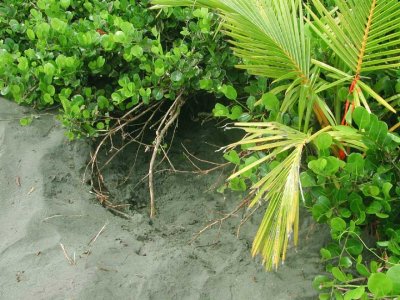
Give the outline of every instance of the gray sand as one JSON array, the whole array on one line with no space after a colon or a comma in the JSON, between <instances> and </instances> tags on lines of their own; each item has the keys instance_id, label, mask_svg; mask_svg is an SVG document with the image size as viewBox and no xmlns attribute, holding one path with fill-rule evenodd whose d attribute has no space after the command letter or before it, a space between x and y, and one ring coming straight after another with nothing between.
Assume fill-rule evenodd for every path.
<instances>
[{"instance_id":1,"label":"gray sand","mask_svg":"<svg viewBox=\"0 0 400 300\"><path fill-rule=\"evenodd\" d=\"M217 180L218 174L209 176L181 175L160 176L157 190L158 218L151 226L144 207L132 215L132 220L126 220L113 215L102 207L89 192L90 187L80 182L90 148L85 142L67 142L63 130L52 115L42 115L28 127L20 127L19 118L32 112L7 101L0 99L0 290L0 299L222 299L316 299L316 294L311 285L312 279L321 269L318 252L325 239L326 232L308 220L303 220L301 228L301 244L297 251L291 249L286 263L278 272L266 273L257 259L251 259L249 251L252 236L258 227L255 220L246 225L239 239L235 236L236 219L203 234L196 243L188 245L189 238L215 216L212 212L233 207L239 195L225 196L206 190ZM64 246L71 260L75 259L75 264L71 265L63 253L60 244ZM93 243L89 243L106 223L104 230Z\"/></svg>"}]
</instances>

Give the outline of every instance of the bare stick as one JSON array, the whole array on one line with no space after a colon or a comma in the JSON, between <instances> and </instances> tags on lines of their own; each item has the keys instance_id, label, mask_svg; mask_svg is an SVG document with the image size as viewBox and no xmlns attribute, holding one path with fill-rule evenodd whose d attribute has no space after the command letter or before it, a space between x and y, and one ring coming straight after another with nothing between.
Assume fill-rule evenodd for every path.
<instances>
[{"instance_id":1,"label":"bare stick","mask_svg":"<svg viewBox=\"0 0 400 300\"><path fill-rule=\"evenodd\" d=\"M63 244L61 243L60 242L60 246L62 250L65 257L70 265L76 265L75 254L74 252L74 258L72 259L68 254Z\"/></svg>"},{"instance_id":2,"label":"bare stick","mask_svg":"<svg viewBox=\"0 0 400 300\"><path fill-rule=\"evenodd\" d=\"M97 239L102 233L105 229L108 224L108 221L107 221L96 235L89 241L88 246L89 246L97 240Z\"/></svg>"},{"instance_id":3,"label":"bare stick","mask_svg":"<svg viewBox=\"0 0 400 300\"><path fill-rule=\"evenodd\" d=\"M155 213L155 204L154 183L154 167L157 155L159 149L163 139L169 128L175 121L179 117L180 109L184 103L184 101L182 98L182 91L177 97L172 105L165 115L157 129L156 133L156 137L155 141L152 155L149 167L149 180L150 202L150 217L154 219Z\"/></svg>"},{"instance_id":4,"label":"bare stick","mask_svg":"<svg viewBox=\"0 0 400 300\"><path fill-rule=\"evenodd\" d=\"M209 164L218 166L225 165L230 164L228 163L223 164L210 161L202 159L189 152L187 148L185 147L183 143L181 143L182 146L188 155L192 157L198 161L203 162Z\"/></svg>"}]
</instances>

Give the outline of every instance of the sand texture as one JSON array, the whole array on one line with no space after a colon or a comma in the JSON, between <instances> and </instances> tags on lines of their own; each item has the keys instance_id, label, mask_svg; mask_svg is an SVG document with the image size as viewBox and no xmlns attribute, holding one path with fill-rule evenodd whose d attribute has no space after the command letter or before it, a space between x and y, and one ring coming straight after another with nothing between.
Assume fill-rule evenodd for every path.
<instances>
[{"instance_id":1,"label":"sand texture","mask_svg":"<svg viewBox=\"0 0 400 300\"><path fill-rule=\"evenodd\" d=\"M132 179L124 187L111 190L116 198L136 204L137 210L131 212L132 219L128 220L116 216L103 208L89 192L91 187L82 183L82 176L91 146L82 141L68 142L61 127L52 114L39 115L28 128L19 126L19 117L37 113L0 98L0 299L12 300L21 299L194 299L316 299L316 294L311 285L312 279L321 269L318 252L325 239L326 232L306 219L301 222L301 243L297 252L291 249L286 263L278 272L266 273L258 260L250 258L251 239L257 228L257 218L245 225L239 240L235 236L238 217L204 234L194 244L188 245L189 239L220 211L226 212L236 204L240 195L221 195L209 189L221 175L217 173L206 176L159 173L156 186L158 217L154 222L150 222L145 204L148 196L144 184L136 188L131 181L139 180L141 174L132 175ZM107 170L111 182L117 182L119 168L128 163L121 159ZM143 154L138 163L144 171L148 158ZM63 254L62 244L70 260ZM189 139L183 135L182 140ZM93 240L102 229L101 234Z\"/></svg>"}]
</instances>

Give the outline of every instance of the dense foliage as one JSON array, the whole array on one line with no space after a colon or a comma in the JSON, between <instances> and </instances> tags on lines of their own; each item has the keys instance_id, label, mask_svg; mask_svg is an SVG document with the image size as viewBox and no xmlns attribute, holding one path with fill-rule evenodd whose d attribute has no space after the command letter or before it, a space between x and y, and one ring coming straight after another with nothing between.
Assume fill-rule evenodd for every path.
<instances>
[{"instance_id":1,"label":"dense foliage","mask_svg":"<svg viewBox=\"0 0 400 300\"><path fill-rule=\"evenodd\" d=\"M69 130L69 137L84 135L94 136L108 128L109 117L118 115L141 103L147 105L153 101L174 100L180 91L194 99L197 91L215 92L218 96L222 95L236 100L237 92L231 83L244 83L247 79L243 72L232 69L238 60L233 56L218 30L215 15L206 9L174 8L161 12L148 10L148 1L120 1L42 0L37 3L7 0L0 3L0 95L14 99L17 103L32 105L39 108L62 103L61 118Z\"/></svg>"}]
</instances>

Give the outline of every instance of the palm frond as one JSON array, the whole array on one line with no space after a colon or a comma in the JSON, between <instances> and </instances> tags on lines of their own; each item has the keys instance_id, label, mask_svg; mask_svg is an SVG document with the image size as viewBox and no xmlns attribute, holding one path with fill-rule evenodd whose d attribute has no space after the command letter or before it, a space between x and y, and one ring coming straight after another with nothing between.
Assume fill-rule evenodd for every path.
<instances>
[{"instance_id":1,"label":"palm frond","mask_svg":"<svg viewBox=\"0 0 400 300\"><path fill-rule=\"evenodd\" d=\"M391 111L396 112L395 110L389 103L372 91L362 80L363 75L373 71L391 69L400 67L400 2L396 0L365 0L361 1L355 0L335 0L338 9L333 12L327 10L321 0L312 0L313 7L306 6L311 18L308 22L313 29L329 46L339 58L343 61L350 71L356 84L354 90L356 94L359 88L375 99L381 104ZM315 62L321 67L328 71L339 75L344 72L335 68L319 62Z\"/></svg>"},{"instance_id":2,"label":"palm frond","mask_svg":"<svg viewBox=\"0 0 400 300\"><path fill-rule=\"evenodd\" d=\"M253 256L260 254L263 258L263 263L268 270L278 267L279 263L285 260L289 242L293 238L294 245L298 245L299 201L299 192L301 188L299 177L302 154L305 147L324 132L330 135L335 143L340 147L351 147L365 152L366 148L362 140L362 136L357 130L344 126L326 127L312 135L301 132L276 122L262 122L258 123L238 123L234 124L248 134L241 140L226 147L227 150L244 145L253 145L245 148L249 151L263 151L266 155L231 175L228 180L233 179L250 170L266 162L274 160L277 155L286 151L290 152L287 157L251 187L252 198L250 206L261 205L263 201L268 203L263 219L254 240L252 250Z\"/></svg>"}]
</instances>

